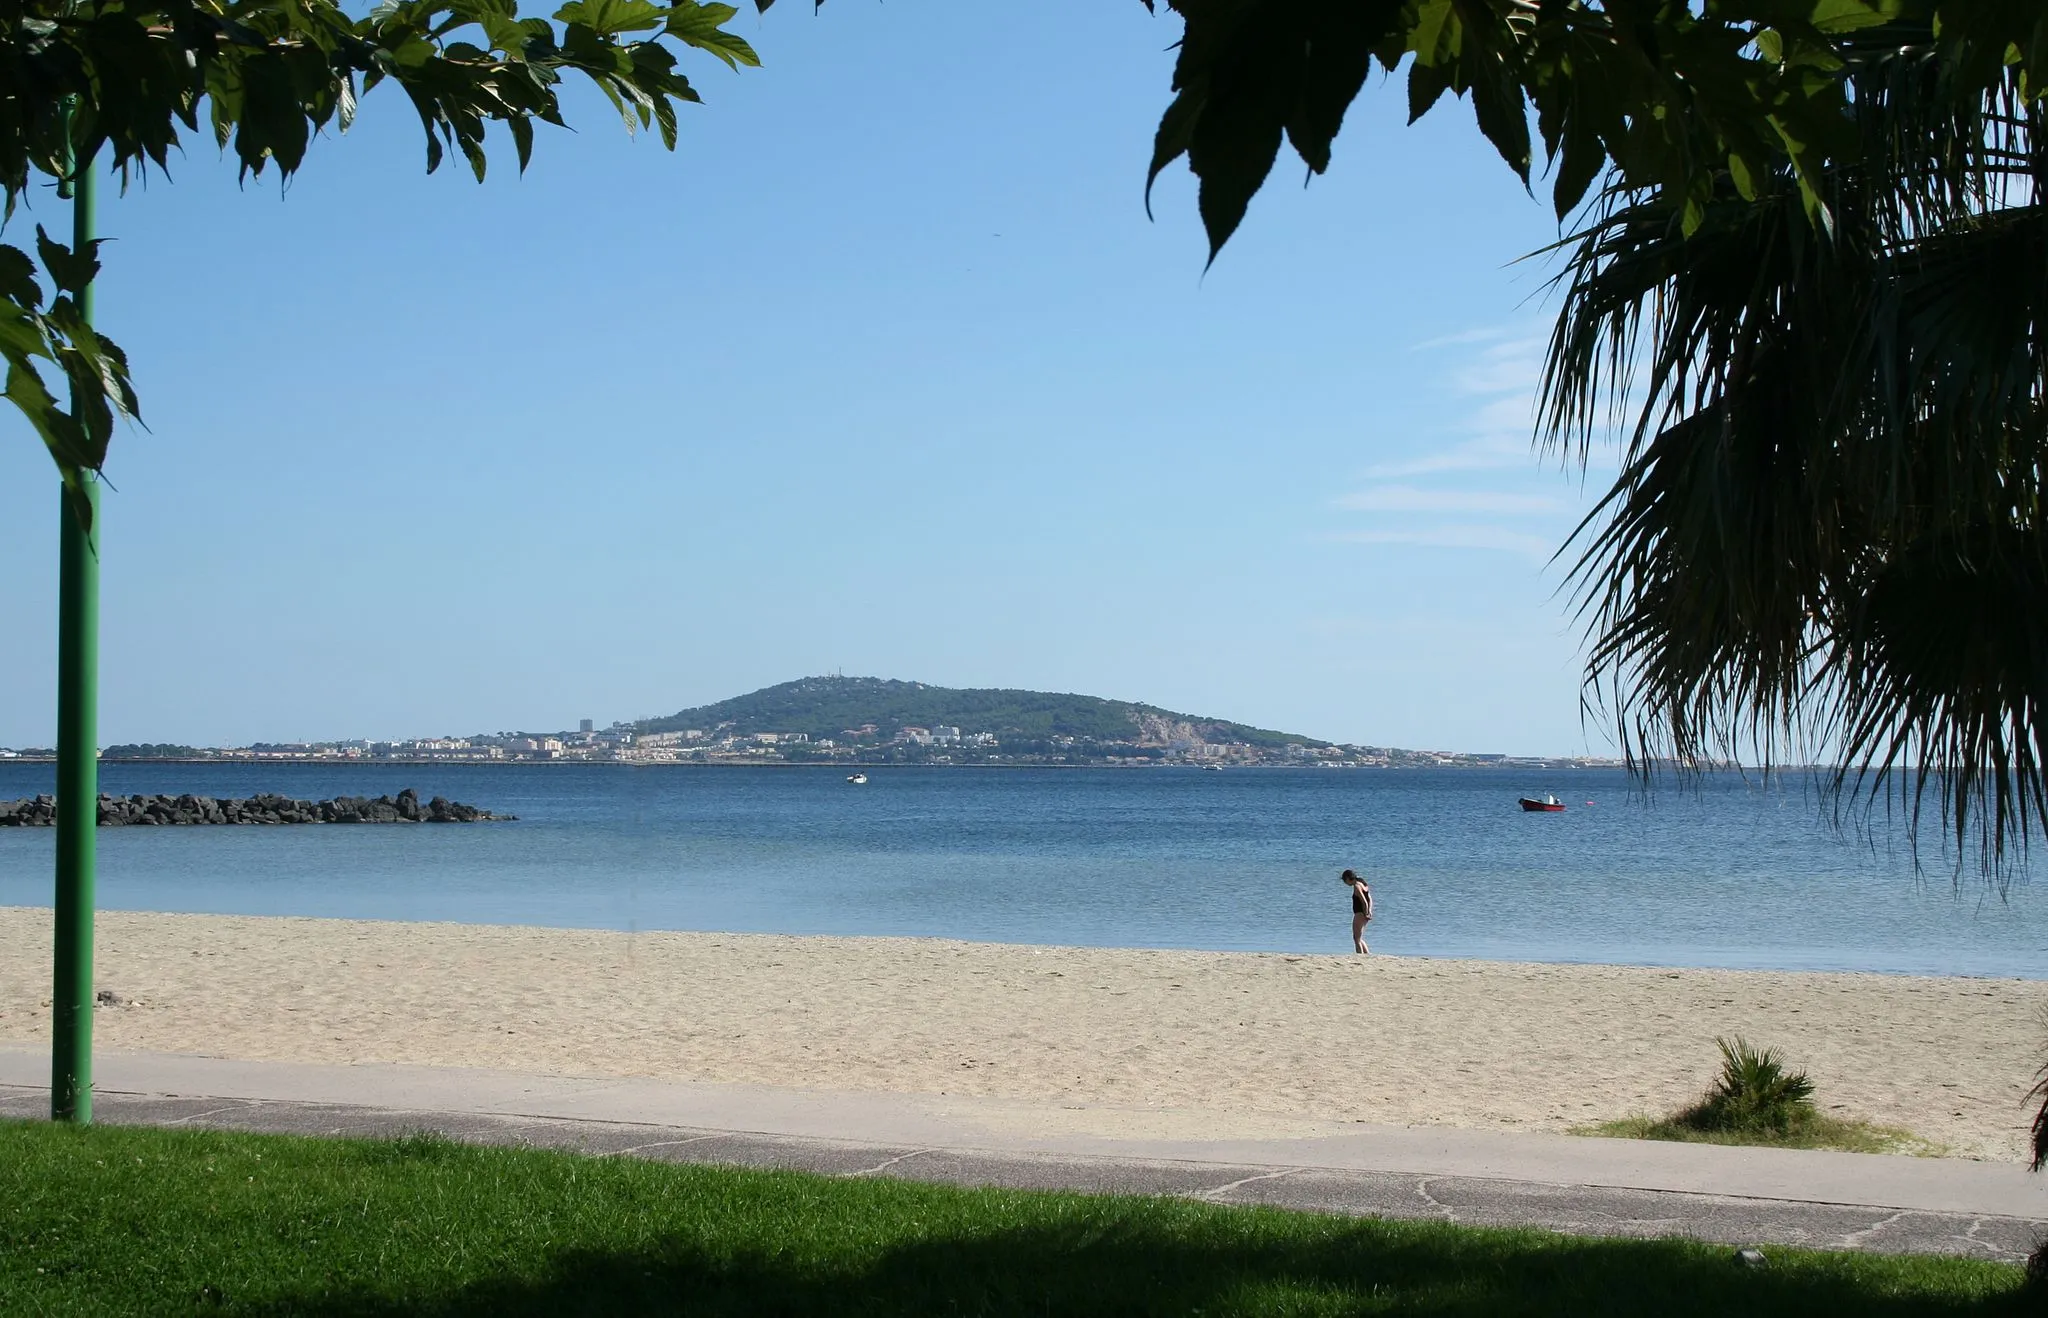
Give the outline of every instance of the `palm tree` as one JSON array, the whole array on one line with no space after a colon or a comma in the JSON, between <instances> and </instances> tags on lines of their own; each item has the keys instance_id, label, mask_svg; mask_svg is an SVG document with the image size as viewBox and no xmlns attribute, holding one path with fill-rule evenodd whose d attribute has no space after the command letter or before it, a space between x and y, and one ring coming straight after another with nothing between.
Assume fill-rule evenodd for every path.
<instances>
[{"instance_id":1,"label":"palm tree","mask_svg":"<svg viewBox=\"0 0 2048 1318\"><path fill-rule=\"evenodd\" d=\"M1623 472L1577 535L1576 579L1593 638L1587 679L1635 757L1671 755L1683 764L1747 748L1834 761L1834 787L1902 800L1914 825L1928 802L2000 882L2048 810L2048 536L2043 536L2048 420L2048 151L2041 102L2023 100L2016 75L1959 97L1927 26L1868 31L1853 44L1850 105L1859 144L1809 179L1826 211L1816 225L1788 161L1747 199L1723 176L1695 232L1685 233L1680 204L1660 189L1613 180L1571 247L1546 375L1542 425L1549 442L1583 446L1612 425L1622 432Z\"/></svg>"},{"instance_id":2,"label":"palm tree","mask_svg":"<svg viewBox=\"0 0 2048 1318\"><path fill-rule=\"evenodd\" d=\"M2025 97L2018 73L1966 82L1926 24L1876 28L1845 44L1855 145L1808 178L1814 198L1803 198L1789 158L1746 197L1724 176L1693 233L1669 193L1619 176L1603 190L1559 277L1564 301L1550 346L1542 422L1547 442L1581 447L1613 427L1621 433L1623 472L1576 535L1575 579L1592 642L1586 675L1592 699L1614 717L1633 760L1670 755L1683 765L1744 750L1829 762L1836 803L1897 804L1915 831L1931 805L1957 863L2002 885L2048 815L2048 187L2044 101ZM2048 1078L2032 1131L2035 1169L2048 1163Z\"/></svg>"}]
</instances>

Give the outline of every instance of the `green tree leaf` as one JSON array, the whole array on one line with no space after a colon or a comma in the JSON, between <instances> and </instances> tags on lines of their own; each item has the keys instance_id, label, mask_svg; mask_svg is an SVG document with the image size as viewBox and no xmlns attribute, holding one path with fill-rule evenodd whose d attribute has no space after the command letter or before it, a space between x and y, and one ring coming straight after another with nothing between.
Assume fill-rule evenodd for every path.
<instances>
[{"instance_id":1,"label":"green tree leaf","mask_svg":"<svg viewBox=\"0 0 2048 1318\"><path fill-rule=\"evenodd\" d=\"M664 10L649 0L570 0L556 11L554 17L563 24L581 25L601 37L610 38L624 33L656 30L664 25Z\"/></svg>"},{"instance_id":2,"label":"green tree leaf","mask_svg":"<svg viewBox=\"0 0 2048 1318\"><path fill-rule=\"evenodd\" d=\"M759 58L750 45L738 35L723 30L723 25L736 15L737 10L730 5L707 3L678 3L667 17L665 29L667 34L721 59L731 68L759 66Z\"/></svg>"},{"instance_id":3,"label":"green tree leaf","mask_svg":"<svg viewBox=\"0 0 2048 1318\"><path fill-rule=\"evenodd\" d=\"M328 125L349 131L361 96L395 82L420 119L429 171L457 152L480 181L487 175L491 124L504 124L521 170L532 159L535 121L562 126L560 83L570 73L585 77L611 99L629 128L656 127L666 147L677 143L677 105L700 98L676 64L681 51L701 50L734 67L759 63L748 44L721 29L738 11L693 0L572 0L548 18L518 16L516 0L387 0L358 17L331 0L236 0L225 7L186 0L132 0L80 10L71 0L13 0L0 31L0 180L9 217L32 187L64 178L74 157L91 160L128 180L160 170L203 123L221 149L232 150L244 174L294 175ZM75 488L104 462L116 421L139 414L126 358L78 314L77 296L98 269L97 247L73 252L39 229L35 257L0 244L0 348L9 372L5 396L42 439L67 484ZM60 370L73 395L68 406L58 403L35 362Z\"/></svg>"}]
</instances>

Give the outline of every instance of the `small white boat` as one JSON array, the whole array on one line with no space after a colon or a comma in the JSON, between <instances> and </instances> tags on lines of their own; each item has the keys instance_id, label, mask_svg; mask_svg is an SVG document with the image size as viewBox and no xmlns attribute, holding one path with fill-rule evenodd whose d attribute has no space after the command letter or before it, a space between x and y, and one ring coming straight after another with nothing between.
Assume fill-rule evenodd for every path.
<instances>
[{"instance_id":1,"label":"small white boat","mask_svg":"<svg viewBox=\"0 0 2048 1318\"><path fill-rule=\"evenodd\" d=\"M857 772L847 777L846 780L849 784L862 785L867 783L868 779L864 772Z\"/></svg>"}]
</instances>

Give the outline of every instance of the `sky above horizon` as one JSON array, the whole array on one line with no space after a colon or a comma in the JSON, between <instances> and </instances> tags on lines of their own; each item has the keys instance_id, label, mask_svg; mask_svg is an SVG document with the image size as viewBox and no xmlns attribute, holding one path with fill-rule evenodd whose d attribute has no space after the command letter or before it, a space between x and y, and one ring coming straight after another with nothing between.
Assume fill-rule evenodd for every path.
<instances>
[{"instance_id":1,"label":"sky above horizon","mask_svg":"<svg viewBox=\"0 0 2048 1318\"><path fill-rule=\"evenodd\" d=\"M523 178L504 142L482 187L456 162L427 177L416 118L390 87L369 96L354 130L318 142L291 188L249 180L199 140L166 180L103 195L99 323L131 356L148 426L116 436L103 524L101 741L218 744L554 728L663 714L805 675L829 672L1103 695L1343 741L1482 752L1607 753L1611 741L1580 713L1582 638L1556 552L1612 473L1538 458L1529 426L1556 265L1519 259L1559 236L1545 201L1527 195L1456 104L1407 129L1402 84L1374 82L1351 113L1329 174L1306 188L1290 154L1210 271L1184 165L1161 176L1147 220L1142 182L1180 28L1132 0L1090 5L894 3L785 7L737 21L766 67L733 75L708 58L685 62L707 105L685 108L678 152L627 135L594 94L572 97L571 132L543 130ZM0 531L10 583L0 645L0 746L47 745L53 730L57 497L54 470L24 423L0 413ZM69 229L65 206L46 197L8 227L7 242Z\"/></svg>"}]
</instances>

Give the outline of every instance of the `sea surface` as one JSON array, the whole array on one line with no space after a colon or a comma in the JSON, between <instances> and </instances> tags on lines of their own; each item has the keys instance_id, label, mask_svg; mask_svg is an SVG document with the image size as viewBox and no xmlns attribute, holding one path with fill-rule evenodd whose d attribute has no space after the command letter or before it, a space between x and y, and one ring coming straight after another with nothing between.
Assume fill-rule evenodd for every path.
<instances>
[{"instance_id":1,"label":"sea surface","mask_svg":"<svg viewBox=\"0 0 2048 1318\"><path fill-rule=\"evenodd\" d=\"M416 790L519 815L518 823L449 826L135 827L99 830L99 902L102 908L617 928L927 936L1044 944L1348 952L1349 900L1336 875L1348 865L1370 877L1380 909L1368 935L1375 952L1484 959L2048 977L2048 890L2023 878L2002 896L1933 855L1916 871L1900 830L1832 828L1817 797L1796 781L1767 788L1731 775L1642 795L1620 771L877 769L858 787L839 769L735 767L104 764L102 791L243 796L267 790L307 799ZM0 828L0 906L51 902L52 830ZM50 765L0 764L0 798L52 790ZM1564 814L1524 814L1515 798L1551 789L1570 804Z\"/></svg>"}]
</instances>

